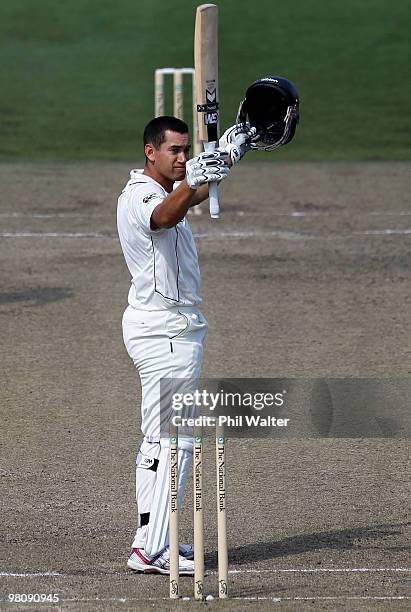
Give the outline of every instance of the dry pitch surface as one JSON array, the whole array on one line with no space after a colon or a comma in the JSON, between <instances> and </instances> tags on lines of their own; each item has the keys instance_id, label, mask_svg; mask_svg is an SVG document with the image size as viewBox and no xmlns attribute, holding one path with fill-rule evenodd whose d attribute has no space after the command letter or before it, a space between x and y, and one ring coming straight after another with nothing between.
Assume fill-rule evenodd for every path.
<instances>
[{"instance_id":1,"label":"dry pitch surface","mask_svg":"<svg viewBox=\"0 0 411 612\"><path fill-rule=\"evenodd\" d=\"M138 380L122 345L121 320L130 281L116 237L115 220L116 198L127 178L128 164L72 165L1 165L1 283L0 306L2 337L2 551L0 593L59 593L63 610L168 609L168 578L136 575L125 566L134 527L134 455L140 441ZM410 313L411 165L404 163L342 164L242 164L220 189L224 208L221 220L213 223L206 214L190 217L197 236L203 280L204 311L210 323L203 373L210 377L313 377L322 376L409 377L410 373ZM398 438L314 439L306 438L289 441L231 439L228 447L230 602L208 604L226 609L406 609L409 605L407 586L407 441ZM207 448L206 499L207 593L216 593L216 545L213 449ZM181 527L182 542L192 540L190 482ZM201 608L201 604L183 601L169 609ZM192 594L192 579L181 579L183 595Z\"/></svg>"}]
</instances>

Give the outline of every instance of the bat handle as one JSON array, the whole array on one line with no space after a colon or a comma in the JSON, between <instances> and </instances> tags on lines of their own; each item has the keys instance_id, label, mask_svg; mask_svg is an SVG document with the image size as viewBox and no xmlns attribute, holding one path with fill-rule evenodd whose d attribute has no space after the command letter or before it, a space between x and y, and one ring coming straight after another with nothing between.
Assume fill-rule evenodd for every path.
<instances>
[{"instance_id":1,"label":"bat handle","mask_svg":"<svg viewBox=\"0 0 411 612\"><path fill-rule=\"evenodd\" d=\"M213 182L209 184L209 202L210 214L211 218L219 218L220 216L219 198L217 182Z\"/></svg>"},{"instance_id":2,"label":"bat handle","mask_svg":"<svg viewBox=\"0 0 411 612\"><path fill-rule=\"evenodd\" d=\"M217 182L210 182L209 185L209 204L210 214L211 218L220 218L220 209L219 202L218 187ZM206 152L211 152L215 150L216 146L216 142L204 142L204 148Z\"/></svg>"}]
</instances>

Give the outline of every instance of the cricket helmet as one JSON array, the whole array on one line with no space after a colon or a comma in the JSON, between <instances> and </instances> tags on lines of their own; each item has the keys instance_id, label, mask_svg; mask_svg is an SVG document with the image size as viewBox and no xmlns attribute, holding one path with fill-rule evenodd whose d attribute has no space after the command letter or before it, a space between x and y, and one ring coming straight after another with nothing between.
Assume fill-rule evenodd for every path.
<instances>
[{"instance_id":1,"label":"cricket helmet","mask_svg":"<svg viewBox=\"0 0 411 612\"><path fill-rule=\"evenodd\" d=\"M251 126L256 128L257 134L250 148L269 151L286 144L290 142L294 136L299 119L299 99L296 89L288 79L278 76L269 76L257 80L248 87L244 99L240 104L237 116L237 123L249 122Z\"/></svg>"}]
</instances>

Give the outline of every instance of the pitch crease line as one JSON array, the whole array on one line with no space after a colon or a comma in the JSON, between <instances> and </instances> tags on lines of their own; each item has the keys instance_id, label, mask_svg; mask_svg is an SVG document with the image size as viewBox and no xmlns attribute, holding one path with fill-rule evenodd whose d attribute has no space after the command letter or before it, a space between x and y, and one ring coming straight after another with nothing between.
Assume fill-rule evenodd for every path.
<instances>
[{"instance_id":1,"label":"pitch crease line","mask_svg":"<svg viewBox=\"0 0 411 612\"><path fill-rule=\"evenodd\" d=\"M56 577L63 577L66 575L56 572L26 572L28 573L20 572L7 572L1 571L0 573L0 577Z\"/></svg>"},{"instance_id":2,"label":"pitch crease line","mask_svg":"<svg viewBox=\"0 0 411 612\"><path fill-rule=\"evenodd\" d=\"M118 239L114 235L98 233L85 233L55 232L35 233L37 232L22 232L10 233L6 232L0 234L0 237L11 238L24 238L28 237L39 238L97 238L114 239Z\"/></svg>"},{"instance_id":3,"label":"pitch crease line","mask_svg":"<svg viewBox=\"0 0 411 612\"><path fill-rule=\"evenodd\" d=\"M384 229L380 230L370 230L356 231L346 234L340 234L331 232L322 236L318 234L309 233L305 234L301 233L282 230L274 230L270 232L246 231L239 231L215 233L201 232L193 232L194 237L198 239L219 240L232 239L259 238L267 238L274 237L291 240L304 240L321 239L326 240L345 239L349 239L356 236L392 236L411 235L411 229ZM117 235L113 233L92 233L48 232L43 233L37 232L2 232L0 237L7 238L71 238L75 239L84 238L100 238L118 241Z\"/></svg>"},{"instance_id":4,"label":"pitch crease line","mask_svg":"<svg viewBox=\"0 0 411 612\"><path fill-rule=\"evenodd\" d=\"M298 596L294 597L258 596L234 596L230 599L237 601L271 601L275 602L288 601L353 601L359 600L364 601L401 601L410 599L410 596L356 596L342 595L340 596ZM123 603L130 602L141 603L165 601L169 601L169 598L163 597L154 598L150 597L142 599L122 597L116 598L100 598L65 598L62 603L71 602L85 603L88 602L100 602L104 603L111 602L119 602ZM191 600L190 596L182 599Z\"/></svg>"},{"instance_id":5,"label":"pitch crease line","mask_svg":"<svg viewBox=\"0 0 411 612\"><path fill-rule=\"evenodd\" d=\"M261 569L230 569L229 574L242 574L253 573L257 574L270 573L374 573L393 572L406 573L411 572L411 568L396 567L398 568L283 568ZM63 577L74 576L69 572L64 573L52 572L10 572L0 571L0 577L42 577ZM207 572L209 576L218 573L214 570ZM115 575L123 575L123 572L114 572ZM110 573L109 575L114 575Z\"/></svg>"},{"instance_id":6,"label":"pitch crease line","mask_svg":"<svg viewBox=\"0 0 411 612\"><path fill-rule=\"evenodd\" d=\"M362 573L385 572L411 572L411 568L285 568L283 569L233 569L228 572L232 574L253 573L261 574L264 573ZM210 572L211 574L216 572Z\"/></svg>"},{"instance_id":7,"label":"pitch crease line","mask_svg":"<svg viewBox=\"0 0 411 612\"><path fill-rule=\"evenodd\" d=\"M293 597L280 597L258 596L254 597L250 596L238 597L233 597L234 600L259 601L272 601L276 602L287 601L338 601L336 600L345 601L357 600L368 601L376 601L380 600L387 601L407 600L411 598L407 596L346 596L343 595L339 596L322 596L300 597L299 596Z\"/></svg>"}]
</instances>

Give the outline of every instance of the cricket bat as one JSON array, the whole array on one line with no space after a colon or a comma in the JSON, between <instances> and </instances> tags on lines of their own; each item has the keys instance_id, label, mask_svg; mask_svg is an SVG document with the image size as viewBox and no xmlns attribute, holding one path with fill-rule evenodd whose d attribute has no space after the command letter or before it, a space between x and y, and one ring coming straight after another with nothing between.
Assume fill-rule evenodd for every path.
<instances>
[{"instance_id":1,"label":"cricket bat","mask_svg":"<svg viewBox=\"0 0 411 612\"><path fill-rule=\"evenodd\" d=\"M196 94L196 104L198 116L199 139L203 142L205 151L210 152L214 151L218 138L218 121L219 117L218 104L218 7L213 4L204 4L197 7L195 25L194 48L195 86ZM219 218L219 204L217 182L209 183L209 194L210 214L212 218Z\"/></svg>"}]
</instances>

